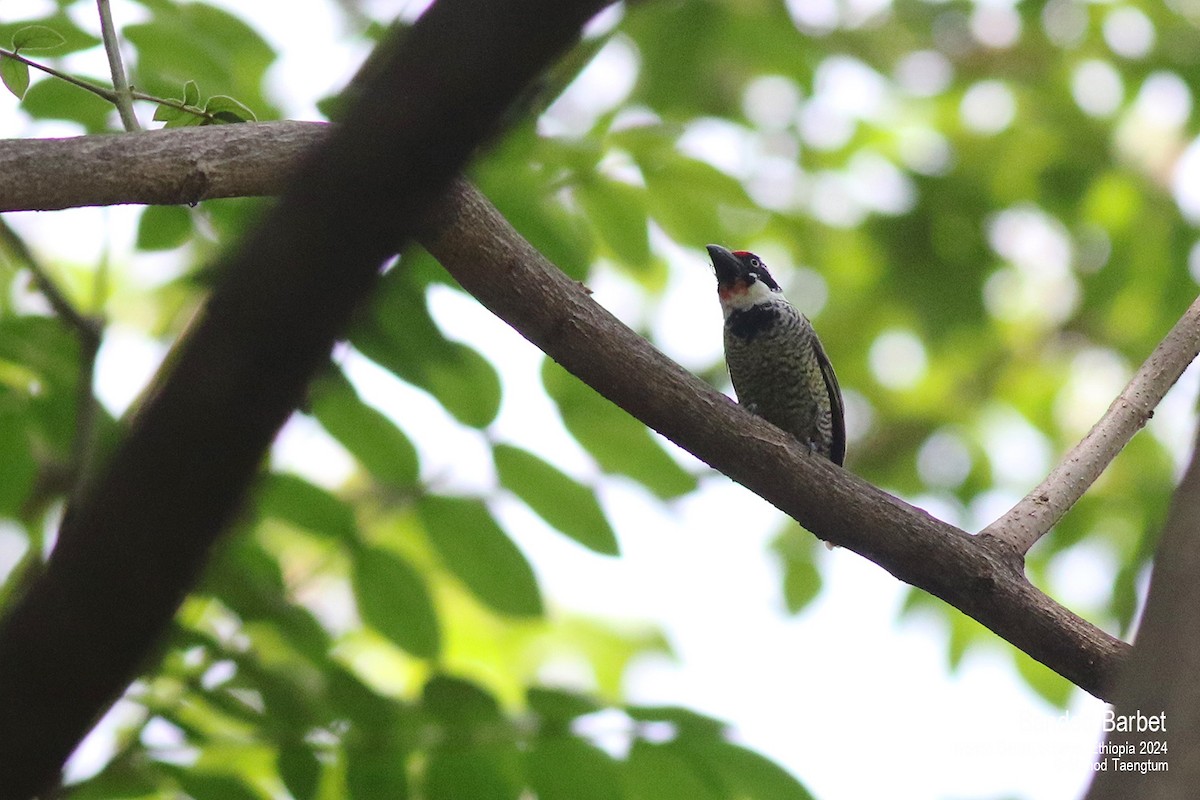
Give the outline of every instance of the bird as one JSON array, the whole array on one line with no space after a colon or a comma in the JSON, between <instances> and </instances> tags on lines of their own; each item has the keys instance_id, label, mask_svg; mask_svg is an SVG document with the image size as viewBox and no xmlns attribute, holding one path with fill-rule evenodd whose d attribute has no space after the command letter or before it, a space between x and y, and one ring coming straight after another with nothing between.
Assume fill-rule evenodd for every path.
<instances>
[{"instance_id":1,"label":"bird","mask_svg":"<svg viewBox=\"0 0 1200 800\"><path fill-rule=\"evenodd\" d=\"M714 243L707 246L717 279L718 296L724 317L724 345L727 365L739 404L785 431L815 452L841 467L845 460L846 444L843 398L834 370L809 319L787 300L760 257L749 251L732 251Z\"/></svg>"}]
</instances>

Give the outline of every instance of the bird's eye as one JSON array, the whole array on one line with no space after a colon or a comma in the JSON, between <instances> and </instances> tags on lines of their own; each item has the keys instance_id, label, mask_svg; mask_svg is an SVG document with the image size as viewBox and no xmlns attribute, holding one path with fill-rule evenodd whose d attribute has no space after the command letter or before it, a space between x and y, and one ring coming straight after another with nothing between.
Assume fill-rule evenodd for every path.
<instances>
[{"instance_id":1,"label":"bird's eye","mask_svg":"<svg viewBox=\"0 0 1200 800\"><path fill-rule=\"evenodd\" d=\"M761 266L761 262L759 259L755 258L750 260L751 266L755 267L759 267Z\"/></svg>"}]
</instances>

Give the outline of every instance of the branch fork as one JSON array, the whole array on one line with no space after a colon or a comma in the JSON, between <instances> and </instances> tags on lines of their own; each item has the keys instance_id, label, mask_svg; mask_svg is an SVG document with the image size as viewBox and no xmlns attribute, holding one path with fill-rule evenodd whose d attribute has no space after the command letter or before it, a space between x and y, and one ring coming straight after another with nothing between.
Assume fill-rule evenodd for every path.
<instances>
[{"instance_id":1,"label":"branch fork","mask_svg":"<svg viewBox=\"0 0 1200 800\"><path fill-rule=\"evenodd\" d=\"M1038 486L1006 513L983 529L979 535L1002 539L1023 555L1055 525L1098 478L1108 465L1153 415L1154 409L1200 352L1200 297L1189 308L1133 376L1105 413L1089 432L1063 459Z\"/></svg>"}]
</instances>

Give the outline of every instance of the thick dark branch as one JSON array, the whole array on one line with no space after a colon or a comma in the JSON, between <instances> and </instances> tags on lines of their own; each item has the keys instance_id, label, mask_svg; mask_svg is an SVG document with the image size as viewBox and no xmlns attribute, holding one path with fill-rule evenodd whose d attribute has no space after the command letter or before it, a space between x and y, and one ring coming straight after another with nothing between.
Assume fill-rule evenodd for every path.
<instances>
[{"instance_id":1,"label":"thick dark branch","mask_svg":"<svg viewBox=\"0 0 1200 800\"><path fill-rule=\"evenodd\" d=\"M210 548L235 511L276 432L297 403L389 255L395 252L529 81L577 36L582 23L604 3L595 0L440 0L400 39L389 41L341 126L304 163L276 206L241 246L220 264L222 280L155 385L105 471L68 511L48 567L0 624L0 798L26 798L45 786L87 729L142 667L205 562Z\"/></svg>"}]
</instances>

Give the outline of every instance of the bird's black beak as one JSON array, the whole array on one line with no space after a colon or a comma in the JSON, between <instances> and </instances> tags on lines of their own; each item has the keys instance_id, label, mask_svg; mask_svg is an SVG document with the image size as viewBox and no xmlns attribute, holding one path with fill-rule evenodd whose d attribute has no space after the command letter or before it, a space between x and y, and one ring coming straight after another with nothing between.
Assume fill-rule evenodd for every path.
<instances>
[{"instance_id":1,"label":"bird's black beak","mask_svg":"<svg viewBox=\"0 0 1200 800\"><path fill-rule=\"evenodd\" d=\"M719 285L729 285L745 274L745 268L737 257L729 250L719 245L711 244L706 247L712 261Z\"/></svg>"}]
</instances>

